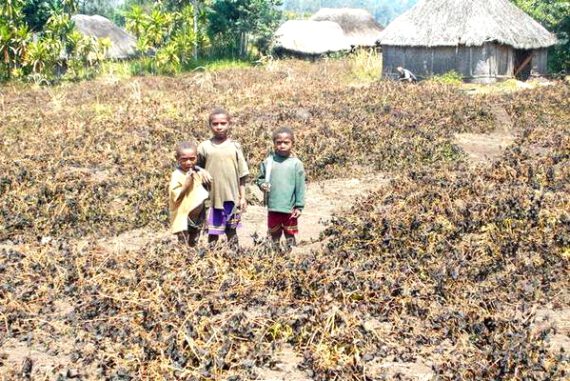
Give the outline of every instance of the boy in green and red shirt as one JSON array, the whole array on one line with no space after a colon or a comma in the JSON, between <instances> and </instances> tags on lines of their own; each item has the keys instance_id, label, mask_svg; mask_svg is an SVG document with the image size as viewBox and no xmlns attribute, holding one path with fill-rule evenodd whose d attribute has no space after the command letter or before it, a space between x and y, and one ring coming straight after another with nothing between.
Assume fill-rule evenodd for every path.
<instances>
[{"instance_id":1,"label":"boy in green and red shirt","mask_svg":"<svg viewBox=\"0 0 570 381\"><path fill-rule=\"evenodd\" d=\"M305 172L302 162L291 152L295 141L293 131L287 127L278 128L273 134L274 152L260 164L260 173L257 180L258 185L266 194L268 213L268 227L269 233L274 243L278 244L283 234L289 249L296 244L295 236L298 232L298 219L304 207L305 197Z\"/></svg>"}]
</instances>

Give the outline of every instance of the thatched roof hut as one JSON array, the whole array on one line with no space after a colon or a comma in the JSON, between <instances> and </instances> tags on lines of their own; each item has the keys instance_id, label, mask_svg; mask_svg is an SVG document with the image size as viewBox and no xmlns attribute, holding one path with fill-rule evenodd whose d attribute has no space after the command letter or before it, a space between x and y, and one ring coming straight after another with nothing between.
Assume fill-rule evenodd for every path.
<instances>
[{"instance_id":1,"label":"thatched roof hut","mask_svg":"<svg viewBox=\"0 0 570 381\"><path fill-rule=\"evenodd\" d=\"M345 51L349 50L350 46L339 24L329 21L293 20L289 20L279 27L274 36L274 51L278 54L287 54L303 56L317 56L329 53Z\"/></svg>"},{"instance_id":2,"label":"thatched roof hut","mask_svg":"<svg viewBox=\"0 0 570 381\"><path fill-rule=\"evenodd\" d=\"M363 9L343 8L334 9L332 8L322 8L309 19L315 21L333 21L340 25L350 45L364 47L370 47L375 45L383 29L368 11Z\"/></svg>"},{"instance_id":3,"label":"thatched roof hut","mask_svg":"<svg viewBox=\"0 0 570 381\"><path fill-rule=\"evenodd\" d=\"M107 53L107 58L122 59L132 57L136 52L136 39L105 17L97 15L90 16L86 15L78 14L71 17L77 28L82 34L99 38L107 38L111 41L111 45Z\"/></svg>"},{"instance_id":4,"label":"thatched roof hut","mask_svg":"<svg viewBox=\"0 0 570 381\"><path fill-rule=\"evenodd\" d=\"M394 20L381 34L379 41L383 49L383 74L394 75L396 66L404 66L421 76L444 73L454 69L467 79L486 82L520 75L541 74L546 72L546 48L556 43L556 37L508 0L420 0L414 7Z\"/></svg>"}]
</instances>

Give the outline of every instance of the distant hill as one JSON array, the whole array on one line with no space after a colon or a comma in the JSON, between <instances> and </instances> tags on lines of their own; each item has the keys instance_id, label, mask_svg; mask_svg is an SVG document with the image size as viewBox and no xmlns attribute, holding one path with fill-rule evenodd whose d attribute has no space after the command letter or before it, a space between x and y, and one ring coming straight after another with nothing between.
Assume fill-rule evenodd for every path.
<instances>
[{"instance_id":1,"label":"distant hill","mask_svg":"<svg viewBox=\"0 0 570 381\"><path fill-rule=\"evenodd\" d=\"M381 25L385 26L395 18L413 6L418 0L283 0L283 9L290 12L301 14L313 14L321 8L362 8L368 10Z\"/></svg>"}]
</instances>

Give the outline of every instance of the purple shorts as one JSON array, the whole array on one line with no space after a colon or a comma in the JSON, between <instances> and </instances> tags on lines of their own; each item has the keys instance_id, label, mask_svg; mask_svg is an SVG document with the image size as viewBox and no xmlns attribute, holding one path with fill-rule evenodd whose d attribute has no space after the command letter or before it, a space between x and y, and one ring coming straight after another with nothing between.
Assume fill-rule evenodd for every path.
<instances>
[{"instance_id":1,"label":"purple shorts","mask_svg":"<svg viewBox=\"0 0 570 381\"><path fill-rule=\"evenodd\" d=\"M240 226L241 215L235 211L235 202L227 201L223 203L224 209L216 209L211 206L208 217L208 234L213 235L218 235L225 234L226 229L235 229Z\"/></svg>"}]
</instances>

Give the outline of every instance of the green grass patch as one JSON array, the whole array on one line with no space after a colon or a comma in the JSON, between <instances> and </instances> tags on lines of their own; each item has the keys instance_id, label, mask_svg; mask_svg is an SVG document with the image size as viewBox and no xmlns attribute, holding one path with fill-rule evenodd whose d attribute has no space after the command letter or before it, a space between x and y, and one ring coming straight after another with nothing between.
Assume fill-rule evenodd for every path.
<instances>
[{"instance_id":1,"label":"green grass patch","mask_svg":"<svg viewBox=\"0 0 570 381\"><path fill-rule=\"evenodd\" d=\"M463 79L461 75L457 72L453 70L440 75L435 75L429 78L428 80L434 83L448 85L460 85L463 83Z\"/></svg>"},{"instance_id":2,"label":"green grass patch","mask_svg":"<svg viewBox=\"0 0 570 381\"><path fill-rule=\"evenodd\" d=\"M382 69L382 55L374 50L372 49L366 50L362 49L353 54L350 58L351 75L354 80L367 83L376 81L380 78Z\"/></svg>"},{"instance_id":3,"label":"green grass patch","mask_svg":"<svg viewBox=\"0 0 570 381\"><path fill-rule=\"evenodd\" d=\"M142 57L137 59L126 61L121 61L107 62L102 66L102 75L111 75L123 78L127 78L131 76L156 75L174 75L185 72L193 71L197 69L202 69L210 71L216 71L234 68L243 68L253 66L253 61L249 60L225 59L210 59L206 58L184 64L171 64L159 66L154 58L150 57Z\"/></svg>"},{"instance_id":4,"label":"green grass patch","mask_svg":"<svg viewBox=\"0 0 570 381\"><path fill-rule=\"evenodd\" d=\"M190 71L200 67L211 71L215 71L234 68L244 68L249 67L253 65L252 61L247 60L225 59L220 59L210 60L206 59L204 60L200 60L196 62L189 66Z\"/></svg>"}]
</instances>

